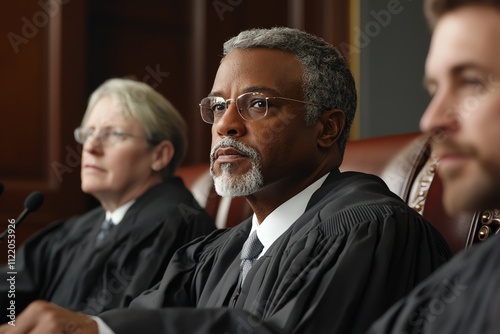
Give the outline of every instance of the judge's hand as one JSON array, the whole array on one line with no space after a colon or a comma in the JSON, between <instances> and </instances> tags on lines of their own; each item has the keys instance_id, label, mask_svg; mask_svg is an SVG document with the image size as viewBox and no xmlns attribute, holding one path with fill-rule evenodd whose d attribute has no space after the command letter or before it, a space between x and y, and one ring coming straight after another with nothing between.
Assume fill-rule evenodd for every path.
<instances>
[{"instance_id":1,"label":"judge's hand","mask_svg":"<svg viewBox=\"0 0 500 334\"><path fill-rule=\"evenodd\" d=\"M15 320L15 326L7 324L0 326L0 334L43 334L47 333L54 334L98 334L98 330L97 323L91 318L85 315L68 310L44 301L35 301L28 306Z\"/></svg>"}]
</instances>

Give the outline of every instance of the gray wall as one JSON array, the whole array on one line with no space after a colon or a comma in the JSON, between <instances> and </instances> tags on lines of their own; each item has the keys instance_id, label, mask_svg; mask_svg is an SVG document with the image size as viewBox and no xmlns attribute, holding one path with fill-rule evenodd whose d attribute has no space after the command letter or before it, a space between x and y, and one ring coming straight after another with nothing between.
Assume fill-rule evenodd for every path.
<instances>
[{"instance_id":1,"label":"gray wall","mask_svg":"<svg viewBox=\"0 0 500 334\"><path fill-rule=\"evenodd\" d=\"M414 132L419 130L418 126L419 120L429 101L429 97L422 84L426 56L430 40L430 33L423 14L422 1L414 0L361 0L361 25L354 30L355 36L360 36L358 48L360 52L360 136L363 138L391 134Z\"/></svg>"}]
</instances>

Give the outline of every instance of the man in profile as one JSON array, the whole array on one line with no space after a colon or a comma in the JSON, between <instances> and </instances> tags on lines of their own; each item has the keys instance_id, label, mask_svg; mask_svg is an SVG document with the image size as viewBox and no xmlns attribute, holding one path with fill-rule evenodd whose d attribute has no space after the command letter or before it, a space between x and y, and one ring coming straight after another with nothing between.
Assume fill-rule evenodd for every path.
<instances>
[{"instance_id":1,"label":"man in profile","mask_svg":"<svg viewBox=\"0 0 500 334\"><path fill-rule=\"evenodd\" d=\"M500 208L500 0L428 0L426 4L426 15L434 32L426 64L425 82L432 99L421 121L421 130L433 134L432 152L440 162L438 170L444 186L443 201L448 213L470 212ZM373 327L369 333L430 333L443 334L500 333L500 241L497 230L495 235L488 238L484 243L465 250L436 272L393 308Z\"/></svg>"}]
</instances>

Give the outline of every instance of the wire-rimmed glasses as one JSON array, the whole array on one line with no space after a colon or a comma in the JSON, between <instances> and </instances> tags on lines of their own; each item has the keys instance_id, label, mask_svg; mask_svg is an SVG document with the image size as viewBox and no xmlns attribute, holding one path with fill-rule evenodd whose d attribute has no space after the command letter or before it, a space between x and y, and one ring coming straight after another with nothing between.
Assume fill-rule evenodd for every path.
<instances>
[{"instance_id":1,"label":"wire-rimmed glasses","mask_svg":"<svg viewBox=\"0 0 500 334\"><path fill-rule=\"evenodd\" d=\"M322 107L316 104L289 98L283 97L268 97L261 93L257 92L250 92L239 95L236 99L225 99L221 97L211 96L202 99L199 105L202 120L209 124L214 124L222 117L231 103L235 100L237 111L242 118L247 121L253 121L261 119L267 115L269 108L269 100L278 99L307 104L315 105L320 107Z\"/></svg>"},{"instance_id":2,"label":"wire-rimmed glasses","mask_svg":"<svg viewBox=\"0 0 500 334\"><path fill-rule=\"evenodd\" d=\"M148 138L127 133L111 128L107 128L97 131L95 129L89 128L80 127L74 130L74 137L77 142L83 145L91 138L96 138L100 145L105 146L113 145L121 141L127 137L142 138L148 140L149 143L150 141Z\"/></svg>"}]
</instances>

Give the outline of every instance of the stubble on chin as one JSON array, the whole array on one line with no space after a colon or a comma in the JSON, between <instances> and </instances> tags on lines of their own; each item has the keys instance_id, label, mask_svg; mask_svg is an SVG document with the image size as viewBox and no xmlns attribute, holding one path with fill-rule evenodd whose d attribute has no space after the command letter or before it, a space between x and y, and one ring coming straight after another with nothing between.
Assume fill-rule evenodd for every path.
<instances>
[{"instance_id":1,"label":"stubble on chin","mask_svg":"<svg viewBox=\"0 0 500 334\"><path fill-rule=\"evenodd\" d=\"M443 204L445 209L448 214L453 215L464 213L473 213L479 210L487 210L495 208L500 208L500 191L496 185L487 177L479 177L475 178L462 176L462 178L451 178L449 177L443 180L443 177L441 177L443 184Z\"/></svg>"}]
</instances>

